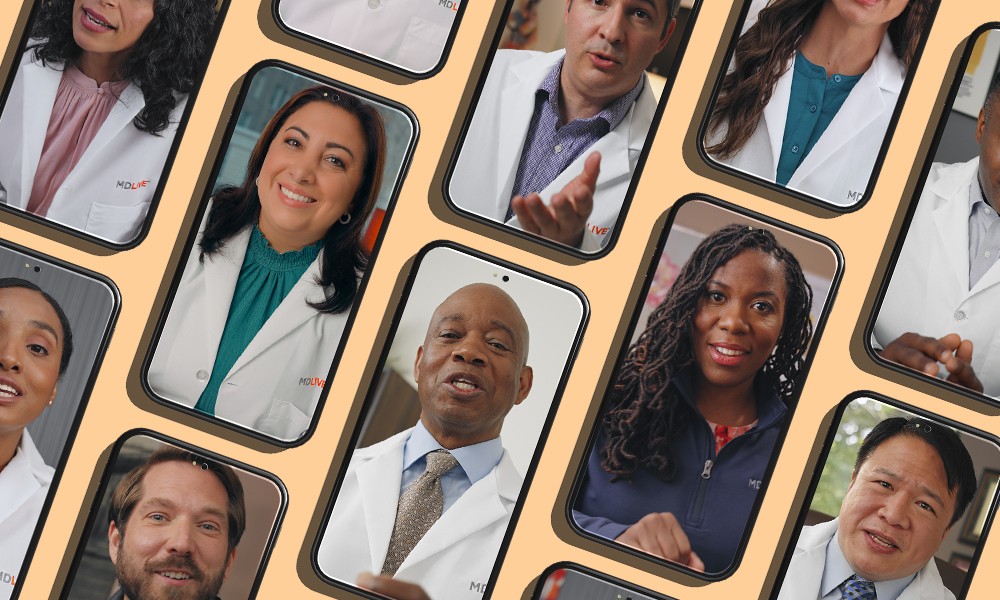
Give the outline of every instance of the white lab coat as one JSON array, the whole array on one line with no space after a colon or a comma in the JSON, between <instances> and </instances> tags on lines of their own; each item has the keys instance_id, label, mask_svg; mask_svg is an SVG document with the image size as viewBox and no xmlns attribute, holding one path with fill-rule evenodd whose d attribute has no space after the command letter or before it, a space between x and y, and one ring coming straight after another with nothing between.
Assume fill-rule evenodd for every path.
<instances>
[{"instance_id":1,"label":"white lab coat","mask_svg":"<svg viewBox=\"0 0 1000 600\"><path fill-rule=\"evenodd\" d=\"M881 148L905 78L905 66L895 55L887 33L871 66L861 77L825 131L794 172L785 186L839 207L850 207L860 201L868 185L874 164ZM721 163L774 183L784 134L794 70L790 59L786 71L780 78L753 134L741 150L729 159L717 159ZM757 13L768 3L763 0L757 0L751 8L743 32L756 22ZM724 138L726 126L722 125L717 132L709 133L706 148Z\"/></svg>"},{"instance_id":2,"label":"white lab coat","mask_svg":"<svg viewBox=\"0 0 1000 600\"><path fill-rule=\"evenodd\" d=\"M348 313L323 314L305 303L324 299L324 291L316 282L323 250L304 273L240 356L220 386L215 409L216 417L288 443L302 437L310 424L346 324ZM147 373L149 387L164 399L189 407L196 404L210 377L251 233L249 226L228 240L220 251L199 261L199 247L192 248Z\"/></svg>"},{"instance_id":3,"label":"white lab coat","mask_svg":"<svg viewBox=\"0 0 1000 600\"><path fill-rule=\"evenodd\" d=\"M495 221L504 221L511 197L519 162L535 104L535 94L543 79L564 55L564 50L547 53L513 50L500 50L496 54L454 169L449 186L449 197L457 207ZM643 90L620 124L585 151L539 195L546 201L582 172L585 160L594 150L601 153L600 173L594 196L593 211L588 220L580 250L594 253L605 245L618 220L622 205L655 112L657 103L649 81L645 80ZM520 227L515 216L505 224Z\"/></svg>"},{"instance_id":4,"label":"white lab coat","mask_svg":"<svg viewBox=\"0 0 1000 600\"><path fill-rule=\"evenodd\" d=\"M172 111L168 128L155 136L139 130L131 122L144 106L144 98L139 87L131 83L123 92L84 154L56 193L45 218L113 243L128 243L137 237L161 177L186 101L185 96ZM26 211L62 72L33 60L33 51L24 54L0 120L0 139L7 150L0 166L0 200L15 208Z\"/></svg>"},{"instance_id":5,"label":"white lab coat","mask_svg":"<svg viewBox=\"0 0 1000 600\"><path fill-rule=\"evenodd\" d=\"M803 526L779 593L778 600L813 600L819 598L827 546L837 530L838 518L815 526ZM955 596L944 585L932 558L916 575L915 579L903 591L897 600L954 600Z\"/></svg>"},{"instance_id":6,"label":"white lab coat","mask_svg":"<svg viewBox=\"0 0 1000 600\"><path fill-rule=\"evenodd\" d=\"M505 450L500 462L489 474L472 485L440 518L417 544L398 569L395 578L421 585L432 600L480 600L494 565L523 481ZM364 571L379 574L385 558L395 520L403 467L403 450L412 428L369 447L355 451L321 541L317 559L320 570L330 577L353 584L358 574Z\"/></svg>"},{"instance_id":7,"label":"white lab coat","mask_svg":"<svg viewBox=\"0 0 1000 600\"><path fill-rule=\"evenodd\" d=\"M984 394L1000 397L1000 266L994 264L970 291L969 286L969 243L970 185L978 185L978 157L968 162L949 165L936 162L929 172L893 272L873 331L876 345L883 347L907 331L937 338L953 332L973 342L972 367L984 386ZM941 377L948 377L942 365Z\"/></svg>"},{"instance_id":8,"label":"white lab coat","mask_svg":"<svg viewBox=\"0 0 1000 600\"><path fill-rule=\"evenodd\" d=\"M278 15L283 23L291 29L394 65L417 74L427 73L437 65L442 56L461 0L277 0Z\"/></svg>"},{"instance_id":9,"label":"white lab coat","mask_svg":"<svg viewBox=\"0 0 1000 600\"><path fill-rule=\"evenodd\" d=\"M42 507L50 486L54 472L52 468L46 465L34 445L27 430L24 430L14 457L0 472L0 530L2 537L0 544L0 600L8 599L20 574L26 551L38 521Z\"/></svg>"}]
</instances>

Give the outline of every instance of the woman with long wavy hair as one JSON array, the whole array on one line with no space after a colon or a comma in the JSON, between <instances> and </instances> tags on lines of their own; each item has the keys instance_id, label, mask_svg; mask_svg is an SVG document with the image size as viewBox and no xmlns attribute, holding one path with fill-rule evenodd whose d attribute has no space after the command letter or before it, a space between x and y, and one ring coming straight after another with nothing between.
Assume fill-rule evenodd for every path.
<instances>
[{"instance_id":1,"label":"woman with long wavy hair","mask_svg":"<svg viewBox=\"0 0 1000 600\"><path fill-rule=\"evenodd\" d=\"M243 183L218 190L206 211L196 245L192 248L146 375L149 387L157 396L283 442L292 442L302 437L310 424L369 259L362 238L379 193L384 168L386 139L382 118L374 107L336 88L316 86L297 92L269 119L251 154Z\"/></svg>"},{"instance_id":2,"label":"woman with long wavy hair","mask_svg":"<svg viewBox=\"0 0 1000 600\"><path fill-rule=\"evenodd\" d=\"M698 571L717 573L725 570L733 561L788 407L800 389L804 357L813 332L809 317L813 295L796 258L765 229L734 224L712 233L697 246L664 299L649 317L645 330L629 349L613 383L574 512L576 523L587 531Z\"/></svg>"},{"instance_id":3,"label":"woman with long wavy hair","mask_svg":"<svg viewBox=\"0 0 1000 600\"><path fill-rule=\"evenodd\" d=\"M861 200L891 120L907 71L911 68L930 23L934 0L756 0L751 6L729 70L724 79L710 117L705 144L707 153L724 164L839 206L849 206Z\"/></svg>"},{"instance_id":4,"label":"woman with long wavy hair","mask_svg":"<svg viewBox=\"0 0 1000 600\"><path fill-rule=\"evenodd\" d=\"M111 242L124 243L136 239L163 171L189 93L193 92L206 60L215 18L215 0L43 0L37 8L30 36L0 121L0 137L12 152L0 165L0 199L8 205Z\"/></svg>"}]
</instances>

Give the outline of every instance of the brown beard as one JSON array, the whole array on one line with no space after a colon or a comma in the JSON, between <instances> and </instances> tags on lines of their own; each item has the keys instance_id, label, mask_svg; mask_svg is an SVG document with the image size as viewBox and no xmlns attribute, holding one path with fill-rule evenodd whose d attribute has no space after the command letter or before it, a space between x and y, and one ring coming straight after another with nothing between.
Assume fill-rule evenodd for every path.
<instances>
[{"instance_id":1,"label":"brown beard","mask_svg":"<svg viewBox=\"0 0 1000 600\"><path fill-rule=\"evenodd\" d=\"M126 538L123 533L116 558L116 578L127 600L214 600L222 586L229 560L228 554L222 568L216 573L204 573L188 555L177 555L163 560L150 562L144 565L136 564L130 556L125 546ZM155 572L172 570L186 571L197 584L193 589L164 588L158 595L152 587L152 579L159 576Z\"/></svg>"}]
</instances>

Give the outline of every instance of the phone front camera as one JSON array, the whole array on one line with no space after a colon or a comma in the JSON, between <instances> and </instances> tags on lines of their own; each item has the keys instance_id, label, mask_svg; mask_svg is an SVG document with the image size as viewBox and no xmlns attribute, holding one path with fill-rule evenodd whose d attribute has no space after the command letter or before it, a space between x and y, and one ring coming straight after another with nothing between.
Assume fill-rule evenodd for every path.
<instances>
[{"instance_id":1,"label":"phone front camera","mask_svg":"<svg viewBox=\"0 0 1000 600\"><path fill-rule=\"evenodd\" d=\"M502 277L502 281L507 282L509 281L509 276L505 275Z\"/></svg>"}]
</instances>

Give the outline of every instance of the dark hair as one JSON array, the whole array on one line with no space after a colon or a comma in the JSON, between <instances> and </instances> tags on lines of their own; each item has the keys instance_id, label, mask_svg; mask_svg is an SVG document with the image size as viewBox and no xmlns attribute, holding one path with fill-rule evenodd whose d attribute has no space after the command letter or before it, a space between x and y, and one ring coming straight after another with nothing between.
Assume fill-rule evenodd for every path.
<instances>
[{"instance_id":1,"label":"dark hair","mask_svg":"<svg viewBox=\"0 0 1000 600\"><path fill-rule=\"evenodd\" d=\"M216 192L205 230L200 241L201 259L220 250L228 239L244 229L257 223L260 211L260 200L255 182L271 144L288 118L307 104L321 102L343 109L358 119L365 136L366 146L362 179L348 210L352 220L346 225L336 223L324 234L321 271L316 283L326 288L326 300L309 305L321 312L336 313L348 310L357 292L358 273L367 267L368 254L363 245L364 228L373 209L379 193L384 165L386 140L382 117L374 107L345 92L324 86L317 86L300 91L287 101L270 120L262 132L251 154L244 179L240 186L226 186Z\"/></svg>"},{"instance_id":2,"label":"dark hair","mask_svg":"<svg viewBox=\"0 0 1000 600\"><path fill-rule=\"evenodd\" d=\"M726 125L725 137L705 150L710 154L724 159L734 156L743 148L753 134L780 78L786 71L803 37L812 27L825 0L774 0L759 11L757 21L738 39L733 60L735 66L725 76L709 121L709 131L714 132ZM888 25L888 33L894 52L907 69L911 66L922 38L929 27L933 0L909 0L905 9Z\"/></svg>"},{"instance_id":3,"label":"dark hair","mask_svg":"<svg viewBox=\"0 0 1000 600\"><path fill-rule=\"evenodd\" d=\"M202 71L211 39L215 16L215 0L154 0L154 15L152 21L126 56L117 74L123 79L135 84L141 91L144 99L144 107L133 120L134 126L141 131L156 135L168 127L170 115L182 98L193 90ZM44 65L64 65L77 59L83 52L74 39L72 29L74 0L43 0L40 4L30 37L40 42L28 47Z\"/></svg>"},{"instance_id":4,"label":"dark hair","mask_svg":"<svg viewBox=\"0 0 1000 600\"><path fill-rule=\"evenodd\" d=\"M859 449L854 468L855 475L878 446L894 437L901 436L913 437L922 440L931 446L938 454L942 461L947 480L948 492L956 497L956 503L949 527L958 521L974 498L977 486L977 482L974 464L968 451L956 432L946 426L919 418L892 417L879 422L865 438Z\"/></svg>"},{"instance_id":5,"label":"dark hair","mask_svg":"<svg viewBox=\"0 0 1000 600\"><path fill-rule=\"evenodd\" d=\"M180 462L200 466L202 470L211 471L223 486L227 494L228 548L230 553L238 545L246 526L246 512L243 487L237 475L231 467L204 458L192 452L173 446L163 446L150 454L146 461L125 474L113 491L108 511L108 524L114 523L117 530L124 536L128 520L133 509L142 499L144 491L143 486L144 477L152 466L168 462ZM187 490L178 490L183 493Z\"/></svg>"},{"instance_id":6,"label":"dark hair","mask_svg":"<svg viewBox=\"0 0 1000 600\"><path fill-rule=\"evenodd\" d=\"M991 116L993 105L1000 96L1000 71L994 73L983 104L982 109L987 118Z\"/></svg>"},{"instance_id":7,"label":"dark hair","mask_svg":"<svg viewBox=\"0 0 1000 600\"><path fill-rule=\"evenodd\" d=\"M65 313L57 301L50 295L35 284L29 281L18 278L0 278L0 289L9 288L21 288L31 290L40 294L48 303L52 307L56 314L63 332L62 349L59 372L60 376L64 374L69 363L73 348L73 341L72 330L68 319Z\"/></svg>"},{"instance_id":8,"label":"dark hair","mask_svg":"<svg viewBox=\"0 0 1000 600\"><path fill-rule=\"evenodd\" d=\"M709 235L697 246L665 298L649 317L644 331L628 351L611 390L609 410L603 420L605 444L602 450L602 468L610 474L627 477L641 466L666 479L672 478L676 467L671 448L671 440L684 426L685 417L678 407L683 403L677 390L669 384L680 368L693 364L690 334L699 299L705 294L708 282L714 272L744 251L756 250L772 256L783 264L787 294L783 325L775 349L756 376L756 381L775 393L787 404L798 391L804 355L812 335L809 313L812 303L812 291L795 256L779 244L772 233L760 228L732 223Z\"/></svg>"}]
</instances>

